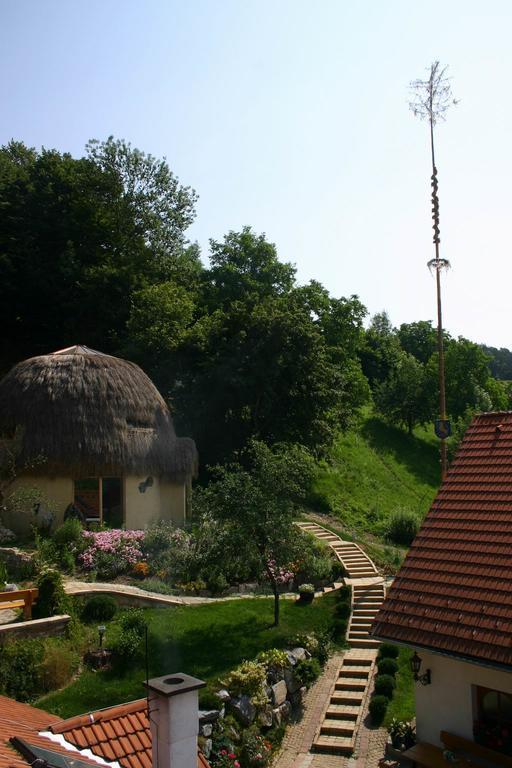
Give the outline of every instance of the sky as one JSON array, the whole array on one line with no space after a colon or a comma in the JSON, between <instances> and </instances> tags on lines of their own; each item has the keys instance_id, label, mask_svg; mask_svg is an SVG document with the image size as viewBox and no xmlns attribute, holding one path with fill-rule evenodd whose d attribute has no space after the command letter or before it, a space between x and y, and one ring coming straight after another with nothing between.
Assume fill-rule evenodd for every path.
<instances>
[{"instance_id":1,"label":"sky","mask_svg":"<svg viewBox=\"0 0 512 768\"><path fill-rule=\"evenodd\" d=\"M296 264L299 283L318 280L335 296L358 295L371 315L386 309L394 325L435 317L435 283L425 264L433 255L430 209L430 162L427 124L415 119L408 108L410 80L424 77L434 59L449 67L453 92L460 102L435 130L441 221L441 255L452 264L443 281L444 325L452 333L494 346L512 347L510 315L512 154L511 149L512 4L507 0L290 0L0 0L0 144L16 139L38 148L42 146L82 156L87 140L112 135L167 161L181 182L198 192L197 217L188 233L207 261L209 240L249 225L276 245L279 259Z\"/></svg>"}]
</instances>

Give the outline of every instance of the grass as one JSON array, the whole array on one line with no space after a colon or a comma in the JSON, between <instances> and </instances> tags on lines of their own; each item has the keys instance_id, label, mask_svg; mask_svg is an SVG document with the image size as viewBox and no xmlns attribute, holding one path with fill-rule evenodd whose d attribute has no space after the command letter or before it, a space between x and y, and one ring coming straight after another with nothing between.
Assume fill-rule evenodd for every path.
<instances>
[{"instance_id":1,"label":"grass","mask_svg":"<svg viewBox=\"0 0 512 768\"><path fill-rule=\"evenodd\" d=\"M353 538L357 539L362 531L384 538L387 520L392 512L401 507L410 509L423 518L431 503L439 484L438 444L434 435L428 430L420 428L411 437L403 430L390 426L375 416L367 414L358 429L339 437L331 452L330 460L321 464L313 485L312 504L318 512L328 512L339 520L344 530L352 533Z\"/></svg>"},{"instance_id":2,"label":"grass","mask_svg":"<svg viewBox=\"0 0 512 768\"><path fill-rule=\"evenodd\" d=\"M311 605L302 605L292 600L281 600L281 620L279 628L271 627L273 616L273 600L268 598L225 601L208 605L145 610L149 626L149 677L182 671L211 683L221 677L245 659L253 659L259 651L274 647L284 647L291 636L304 632L325 632L332 627L338 597L334 593L313 601ZM62 690L49 694L38 701L36 705L63 718L135 699L146 695L142 682L146 676L143 662L127 665L123 673L113 669L105 672L83 671L79 678ZM116 628L114 621L107 632L107 645Z\"/></svg>"},{"instance_id":3,"label":"grass","mask_svg":"<svg viewBox=\"0 0 512 768\"><path fill-rule=\"evenodd\" d=\"M401 648L397 661L399 666L396 677L396 688L387 710L384 722L384 726L388 727L392 720L395 718L402 721L410 721L415 715L414 681L412 675L409 664L412 653L411 649Z\"/></svg>"}]
</instances>

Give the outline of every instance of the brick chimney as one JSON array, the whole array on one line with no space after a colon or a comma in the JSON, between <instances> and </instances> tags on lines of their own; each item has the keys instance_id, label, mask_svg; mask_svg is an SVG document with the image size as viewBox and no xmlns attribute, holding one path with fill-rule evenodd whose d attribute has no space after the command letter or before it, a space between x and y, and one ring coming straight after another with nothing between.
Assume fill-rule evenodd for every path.
<instances>
[{"instance_id":1,"label":"brick chimney","mask_svg":"<svg viewBox=\"0 0 512 768\"><path fill-rule=\"evenodd\" d=\"M152 742L152 768L197 768L198 762L197 746L198 724L198 690L207 684L203 681L182 673L174 674L152 679L145 684L148 691L148 700Z\"/></svg>"}]
</instances>

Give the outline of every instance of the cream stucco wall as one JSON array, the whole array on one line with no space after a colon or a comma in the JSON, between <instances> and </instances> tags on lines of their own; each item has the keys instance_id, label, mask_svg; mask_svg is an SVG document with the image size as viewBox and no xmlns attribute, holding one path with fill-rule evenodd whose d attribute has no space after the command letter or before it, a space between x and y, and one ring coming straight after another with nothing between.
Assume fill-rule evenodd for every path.
<instances>
[{"instance_id":1,"label":"cream stucco wall","mask_svg":"<svg viewBox=\"0 0 512 768\"><path fill-rule=\"evenodd\" d=\"M430 653L418 648L418 653L422 660L421 675L428 667L431 671L432 684L425 686L417 683L415 687L417 730L418 740L440 745L439 731L445 730L468 739L473 740L474 702L474 686L482 686L512 694L512 672L507 672L456 660L451 657Z\"/></svg>"},{"instance_id":2,"label":"cream stucco wall","mask_svg":"<svg viewBox=\"0 0 512 768\"><path fill-rule=\"evenodd\" d=\"M153 477L153 486L147 487L144 493L139 492L139 484L144 481L147 477L129 476L124 479L125 525L127 529L141 529L158 520L170 520L179 525L183 524L185 517L185 484L179 484Z\"/></svg>"},{"instance_id":3,"label":"cream stucco wall","mask_svg":"<svg viewBox=\"0 0 512 768\"><path fill-rule=\"evenodd\" d=\"M74 500L74 487L73 480L69 478L59 477L35 476L24 476L16 479L7 491L7 496L21 488L34 488L41 492L44 498L48 500L50 506L56 513L55 525L62 523L65 509ZM5 525L21 535L28 533L33 520L30 514L26 516L11 519L6 515L4 521Z\"/></svg>"}]
</instances>

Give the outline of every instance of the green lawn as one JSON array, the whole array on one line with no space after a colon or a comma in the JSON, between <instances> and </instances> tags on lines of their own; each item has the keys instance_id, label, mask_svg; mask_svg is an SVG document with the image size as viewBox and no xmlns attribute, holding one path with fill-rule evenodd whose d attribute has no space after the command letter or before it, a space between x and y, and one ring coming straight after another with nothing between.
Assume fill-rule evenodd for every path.
<instances>
[{"instance_id":1,"label":"green lawn","mask_svg":"<svg viewBox=\"0 0 512 768\"><path fill-rule=\"evenodd\" d=\"M211 683L245 659L253 659L259 651L273 647L284 647L290 637L300 632L329 630L332 625L337 597L335 593L316 600L309 606L289 600L281 600L281 622L279 628L272 628L273 612L273 600L268 598L233 600L206 605L147 610L145 613L149 623L149 676L153 677L182 671ZM146 678L143 662L129 666L122 675L118 671L100 672L84 671L77 680L65 688L40 699L37 706L64 717L132 700L145 695L142 681ZM114 621L109 631L113 633L116 629Z\"/></svg>"},{"instance_id":2,"label":"green lawn","mask_svg":"<svg viewBox=\"0 0 512 768\"><path fill-rule=\"evenodd\" d=\"M382 536L390 513L400 507L409 508L422 517L428 509L434 497L439 484L438 442L430 429L417 429L412 437L402 430L388 425L376 416L368 415L357 429L339 437L331 451L330 460L322 464L314 482L312 504L319 511L327 512L339 519L342 526L356 537L362 532Z\"/></svg>"},{"instance_id":3,"label":"green lawn","mask_svg":"<svg viewBox=\"0 0 512 768\"><path fill-rule=\"evenodd\" d=\"M414 682L409 664L412 653L410 649L404 648L400 648L399 658L397 659L399 667L396 677L397 686L394 692L393 698L389 704L384 722L385 727L389 726L391 720L395 718L402 721L410 721L415 715Z\"/></svg>"}]
</instances>

